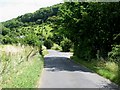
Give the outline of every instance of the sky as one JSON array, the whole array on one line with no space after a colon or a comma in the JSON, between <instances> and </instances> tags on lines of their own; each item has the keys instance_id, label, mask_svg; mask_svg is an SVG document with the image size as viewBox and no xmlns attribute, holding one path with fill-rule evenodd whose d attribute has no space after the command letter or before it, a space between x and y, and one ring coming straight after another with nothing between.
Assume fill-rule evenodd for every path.
<instances>
[{"instance_id":1,"label":"sky","mask_svg":"<svg viewBox=\"0 0 120 90\"><path fill-rule=\"evenodd\" d=\"M18 16L22 15L26 13L30 13L34 12L40 8L54 5L55 4L61 3L64 1L62 0L0 0L0 22L12 19L12 18L16 18Z\"/></svg>"}]
</instances>

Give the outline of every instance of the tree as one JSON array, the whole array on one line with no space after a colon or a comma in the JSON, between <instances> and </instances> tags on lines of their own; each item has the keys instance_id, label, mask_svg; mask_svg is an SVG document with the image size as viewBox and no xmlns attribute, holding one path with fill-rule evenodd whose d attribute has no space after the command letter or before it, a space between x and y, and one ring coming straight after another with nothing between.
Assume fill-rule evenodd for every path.
<instances>
[{"instance_id":1,"label":"tree","mask_svg":"<svg viewBox=\"0 0 120 90\"><path fill-rule=\"evenodd\" d=\"M73 2L69 3L64 3L64 5L62 6L60 11L61 23L63 27L64 31L63 31L67 37L71 39L71 40L74 44L75 47L74 54L80 57L88 59L96 57L97 50L101 51L100 52L100 56L103 57L107 57L107 53L112 49L111 45L115 43L113 40L113 35L119 33L119 29L118 31L119 25L118 26L119 21L120 9L116 7L120 7L119 3L90 3L77 2L75 3ZM80 51L82 52L79 52Z\"/></svg>"}]
</instances>

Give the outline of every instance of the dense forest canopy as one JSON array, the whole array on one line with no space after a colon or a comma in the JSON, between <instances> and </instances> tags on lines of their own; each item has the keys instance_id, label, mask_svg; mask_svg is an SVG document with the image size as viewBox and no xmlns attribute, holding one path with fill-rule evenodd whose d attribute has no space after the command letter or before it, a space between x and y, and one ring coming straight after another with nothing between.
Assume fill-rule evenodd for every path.
<instances>
[{"instance_id":1,"label":"dense forest canopy","mask_svg":"<svg viewBox=\"0 0 120 90\"><path fill-rule=\"evenodd\" d=\"M119 28L120 28L119 22L120 24L120 3L75 3L71 2L73 3L64 3L64 4L61 8L61 12L60 14L62 27L64 28L66 36L70 38L75 45L75 51L74 53L80 57L83 57L87 59L95 56L98 50L99 50L99 54L103 57L106 57L108 52L112 50L112 45L120 44L120 38L119 36L120 32ZM80 51L82 52L79 52Z\"/></svg>"}]
</instances>

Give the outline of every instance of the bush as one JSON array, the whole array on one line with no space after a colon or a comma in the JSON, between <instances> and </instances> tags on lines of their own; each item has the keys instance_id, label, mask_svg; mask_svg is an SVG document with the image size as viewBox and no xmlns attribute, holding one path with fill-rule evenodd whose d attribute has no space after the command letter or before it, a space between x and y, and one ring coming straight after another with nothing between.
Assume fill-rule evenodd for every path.
<instances>
[{"instance_id":1,"label":"bush","mask_svg":"<svg viewBox=\"0 0 120 90\"><path fill-rule=\"evenodd\" d=\"M108 56L111 61L113 61L118 64L118 73L116 79L117 77L116 81L119 86L120 84L120 45L115 45L114 47L113 45L112 51L108 53Z\"/></svg>"},{"instance_id":2,"label":"bush","mask_svg":"<svg viewBox=\"0 0 120 90\"><path fill-rule=\"evenodd\" d=\"M58 44L54 44L52 48L50 49L57 50L61 51L62 49Z\"/></svg>"},{"instance_id":3,"label":"bush","mask_svg":"<svg viewBox=\"0 0 120 90\"><path fill-rule=\"evenodd\" d=\"M26 34L25 39L24 37L21 41L21 43L26 44L33 46L39 46L41 42L40 41L38 36L34 34L31 33L27 35Z\"/></svg>"},{"instance_id":4,"label":"bush","mask_svg":"<svg viewBox=\"0 0 120 90\"><path fill-rule=\"evenodd\" d=\"M120 45L115 45L114 47L113 45L112 51L108 53L108 55L109 59L116 62L120 62Z\"/></svg>"},{"instance_id":5,"label":"bush","mask_svg":"<svg viewBox=\"0 0 120 90\"><path fill-rule=\"evenodd\" d=\"M63 36L58 34L54 34L52 38L52 41L57 44L60 45L60 43L63 39Z\"/></svg>"},{"instance_id":6,"label":"bush","mask_svg":"<svg viewBox=\"0 0 120 90\"><path fill-rule=\"evenodd\" d=\"M53 47L53 42L52 41L48 39L49 40L45 40L44 42L44 46L48 47L47 48L47 49L51 49L52 45Z\"/></svg>"},{"instance_id":7,"label":"bush","mask_svg":"<svg viewBox=\"0 0 120 90\"><path fill-rule=\"evenodd\" d=\"M61 46L63 51L66 52L70 51L71 46L72 48L72 44L71 40L70 40L66 38L62 41L61 40L60 46Z\"/></svg>"},{"instance_id":8,"label":"bush","mask_svg":"<svg viewBox=\"0 0 120 90\"><path fill-rule=\"evenodd\" d=\"M13 39L7 35L3 37L2 38L2 44L12 44L13 43Z\"/></svg>"}]
</instances>

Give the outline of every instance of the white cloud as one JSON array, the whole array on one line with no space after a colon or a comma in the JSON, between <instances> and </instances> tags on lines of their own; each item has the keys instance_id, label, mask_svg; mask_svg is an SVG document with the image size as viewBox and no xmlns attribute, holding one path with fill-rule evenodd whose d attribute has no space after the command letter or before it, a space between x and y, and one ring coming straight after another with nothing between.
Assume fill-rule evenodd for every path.
<instances>
[{"instance_id":1,"label":"white cloud","mask_svg":"<svg viewBox=\"0 0 120 90\"><path fill-rule=\"evenodd\" d=\"M63 1L61 0L0 0L0 14L1 12L0 17L0 22L3 21L4 21L17 17L17 16L22 15L26 13L33 12L37 10L42 7L45 7L60 3Z\"/></svg>"}]
</instances>

